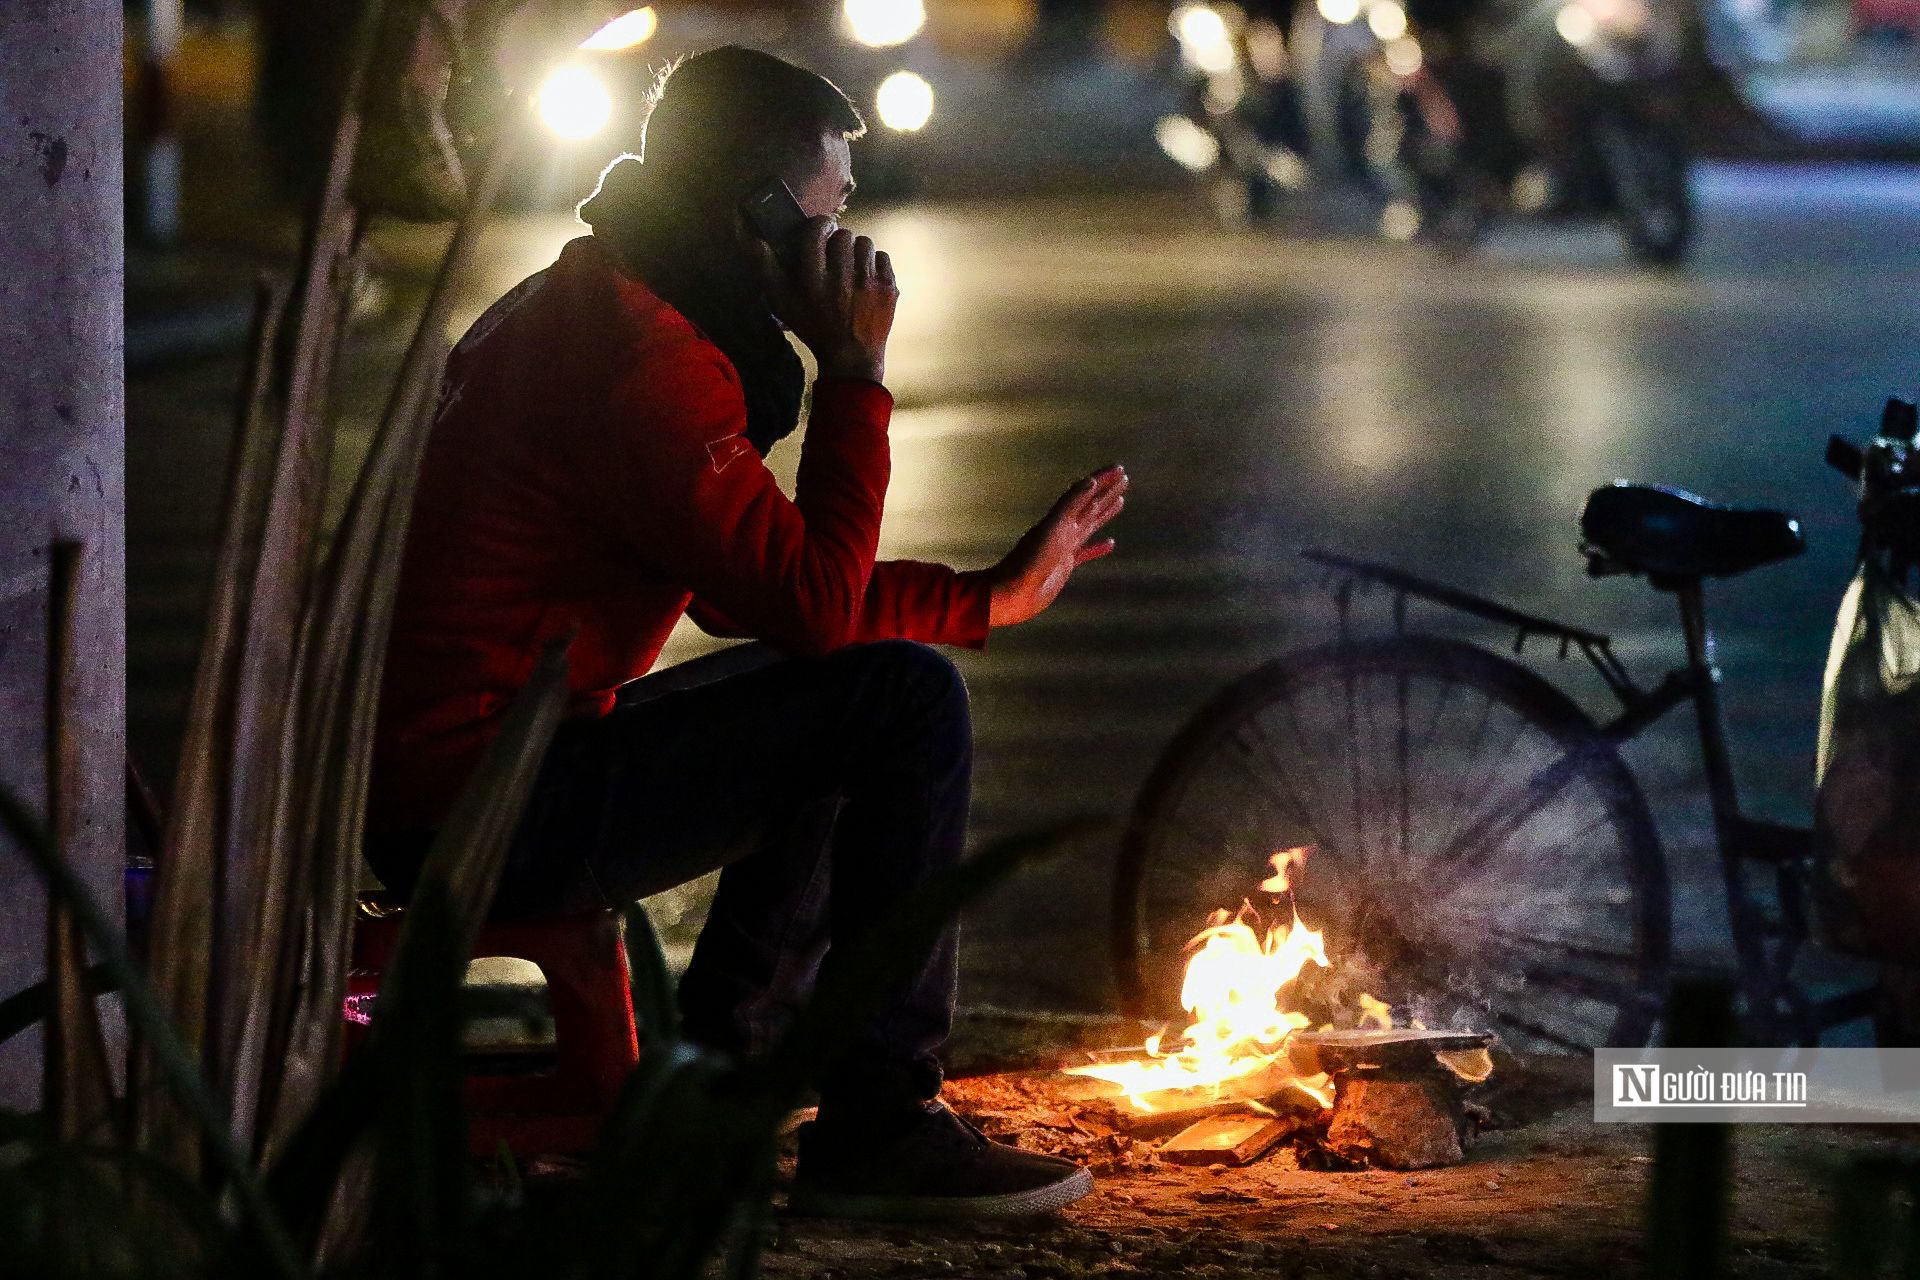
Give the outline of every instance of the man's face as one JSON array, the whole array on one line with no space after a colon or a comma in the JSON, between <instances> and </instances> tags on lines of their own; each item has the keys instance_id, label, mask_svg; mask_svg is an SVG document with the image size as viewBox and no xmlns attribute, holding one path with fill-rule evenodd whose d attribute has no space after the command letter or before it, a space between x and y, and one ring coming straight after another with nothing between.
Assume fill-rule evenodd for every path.
<instances>
[{"instance_id":1,"label":"man's face","mask_svg":"<svg viewBox=\"0 0 1920 1280\"><path fill-rule=\"evenodd\" d=\"M854 187L849 141L835 132L823 135L818 165L812 173L793 186L793 193L800 207L809 218L828 216L837 218L843 211Z\"/></svg>"}]
</instances>

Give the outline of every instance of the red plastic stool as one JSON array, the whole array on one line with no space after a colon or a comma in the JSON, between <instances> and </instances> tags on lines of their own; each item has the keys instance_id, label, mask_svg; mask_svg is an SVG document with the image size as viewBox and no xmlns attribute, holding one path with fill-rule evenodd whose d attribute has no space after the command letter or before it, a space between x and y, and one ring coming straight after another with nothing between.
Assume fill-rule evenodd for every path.
<instances>
[{"instance_id":1,"label":"red plastic stool","mask_svg":"<svg viewBox=\"0 0 1920 1280\"><path fill-rule=\"evenodd\" d=\"M492 922L482 928L473 957L511 957L537 964L545 977L557 1049L551 1070L503 1075L470 1073L465 1087L470 1118L470 1150L477 1155L493 1155L502 1139L515 1155L583 1152L591 1147L600 1123L638 1057L638 1039L620 923L613 913L604 911L535 921ZM401 913L387 894L361 895L346 1008L349 1048L364 1036L374 994L399 934Z\"/></svg>"}]
</instances>

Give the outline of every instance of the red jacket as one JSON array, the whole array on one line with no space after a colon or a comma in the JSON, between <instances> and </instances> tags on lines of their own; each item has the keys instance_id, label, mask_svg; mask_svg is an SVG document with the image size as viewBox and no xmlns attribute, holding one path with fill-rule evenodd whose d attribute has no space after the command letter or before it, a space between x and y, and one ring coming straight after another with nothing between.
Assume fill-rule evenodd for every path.
<instances>
[{"instance_id":1,"label":"red jacket","mask_svg":"<svg viewBox=\"0 0 1920 1280\"><path fill-rule=\"evenodd\" d=\"M548 638L578 626L569 676L576 714L605 714L619 685L646 673L681 614L806 655L852 643L893 637L981 648L987 631L989 592L985 576L912 561L874 561L889 466L890 393L871 381L825 378L816 384L792 502L786 498L746 437L745 403L735 369L691 324L618 266L605 248L588 236L570 242L553 266L522 283L478 320L452 353L416 492L382 690L369 803L369 828L378 831L439 824Z\"/></svg>"}]
</instances>

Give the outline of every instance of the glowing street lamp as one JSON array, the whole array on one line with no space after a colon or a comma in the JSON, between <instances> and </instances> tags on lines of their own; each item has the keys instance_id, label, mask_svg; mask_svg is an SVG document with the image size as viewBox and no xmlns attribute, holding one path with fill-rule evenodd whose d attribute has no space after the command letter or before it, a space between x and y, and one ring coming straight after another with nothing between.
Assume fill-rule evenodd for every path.
<instances>
[{"instance_id":1,"label":"glowing street lamp","mask_svg":"<svg viewBox=\"0 0 1920 1280\"><path fill-rule=\"evenodd\" d=\"M932 87L924 78L910 71L898 71L887 77L880 85L876 94L876 108L882 123L890 129L901 132L916 132L927 124L933 112L934 98Z\"/></svg>"},{"instance_id":2,"label":"glowing street lamp","mask_svg":"<svg viewBox=\"0 0 1920 1280\"><path fill-rule=\"evenodd\" d=\"M542 122L554 133L566 141L580 141L599 133L611 120L613 105L611 93L600 80L582 67L570 64L556 69L543 84L536 98L536 108Z\"/></svg>"},{"instance_id":3,"label":"glowing street lamp","mask_svg":"<svg viewBox=\"0 0 1920 1280\"><path fill-rule=\"evenodd\" d=\"M890 47L905 43L919 33L926 20L924 0L843 0L843 14L848 28L856 42L875 48Z\"/></svg>"}]
</instances>

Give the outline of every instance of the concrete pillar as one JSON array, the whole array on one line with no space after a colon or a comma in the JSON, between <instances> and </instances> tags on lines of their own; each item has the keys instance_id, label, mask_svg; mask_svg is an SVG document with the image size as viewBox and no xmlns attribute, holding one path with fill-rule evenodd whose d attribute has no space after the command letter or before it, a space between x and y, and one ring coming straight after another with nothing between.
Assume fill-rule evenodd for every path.
<instances>
[{"instance_id":1,"label":"concrete pillar","mask_svg":"<svg viewBox=\"0 0 1920 1280\"><path fill-rule=\"evenodd\" d=\"M121 117L122 14L120 0L3 0L0 4L0 783L44 812L43 707L49 547L59 537L85 544L74 629L80 769L72 784L79 807L78 830L68 856L117 919L124 854L124 628L122 132ZM5 837L0 837L0 998L43 977L45 901L39 879ZM38 1037L30 1032L0 1046L0 1107L35 1107L40 1075Z\"/></svg>"}]
</instances>

